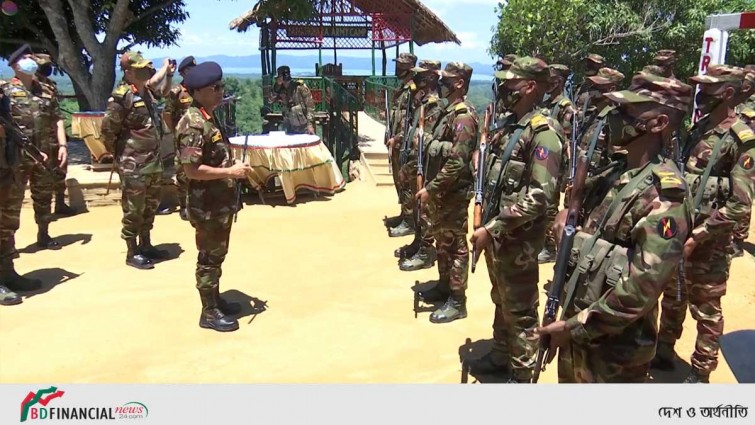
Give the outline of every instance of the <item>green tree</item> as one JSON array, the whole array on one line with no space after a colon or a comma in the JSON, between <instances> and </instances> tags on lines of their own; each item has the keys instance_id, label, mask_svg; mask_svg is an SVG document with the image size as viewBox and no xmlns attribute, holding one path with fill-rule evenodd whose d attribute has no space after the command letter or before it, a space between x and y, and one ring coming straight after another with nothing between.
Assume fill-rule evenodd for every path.
<instances>
[{"instance_id":1,"label":"green tree","mask_svg":"<svg viewBox=\"0 0 755 425\"><path fill-rule=\"evenodd\" d=\"M493 55L512 53L531 55L540 54L553 63L562 63L580 71L582 59L587 53L598 53L605 57L608 65L619 70L629 77L649 63L657 50L665 48L675 49L680 56L676 69L677 78L685 79L695 73L699 60L706 17L711 14L740 12L755 9L755 0L509 0L495 8L500 20L491 41L489 52ZM733 31L730 38L727 62L741 65L755 62L755 31Z\"/></svg>"},{"instance_id":2,"label":"green tree","mask_svg":"<svg viewBox=\"0 0 755 425\"><path fill-rule=\"evenodd\" d=\"M138 44L150 47L162 47L174 44L180 39L180 32L173 24L184 22L189 17L183 0L17 0L19 11L15 16L0 15L0 55L6 57L22 43L27 42L38 52L46 52L51 55L59 68L70 77L81 109L86 110L103 110L114 85L116 76L115 64L117 55Z\"/></svg>"}]
</instances>

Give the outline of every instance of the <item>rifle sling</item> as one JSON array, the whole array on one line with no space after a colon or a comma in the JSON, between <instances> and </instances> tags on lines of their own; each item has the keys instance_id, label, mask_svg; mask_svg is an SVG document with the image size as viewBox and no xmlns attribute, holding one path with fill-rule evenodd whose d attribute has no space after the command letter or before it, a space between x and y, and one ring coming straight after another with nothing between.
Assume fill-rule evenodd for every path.
<instances>
[{"instance_id":1,"label":"rifle sling","mask_svg":"<svg viewBox=\"0 0 755 425\"><path fill-rule=\"evenodd\" d=\"M606 122L606 118L602 118L598 120L596 130L592 136L588 147L587 156L589 162L592 157L597 146L597 142L602 132Z\"/></svg>"},{"instance_id":2,"label":"rifle sling","mask_svg":"<svg viewBox=\"0 0 755 425\"><path fill-rule=\"evenodd\" d=\"M502 179L506 166L510 159L514 149L518 142L526 126L517 128L512 135L500 159L501 163L499 173L494 191L491 195L491 200L498 199L497 205L500 201L500 190L502 183Z\"/></svg>"},{"instance_id":3,"label":"rifle sling","mask_svg":"<svg viewBox=\"0 0 755 425\"><path fill-rule=\"evenodd\" d=\"M656 161L649 161L638 174L627 183L612 201L602 218L594 235L583 243L580 249L580 253L589 253L593 248L597 241L602 235L605 225L608 220L616 211L626 196L639 187L652 172L653 168L651 165ZM580 256L577 264L567 284L567 291L563 304L560 320L564 320L564 317L568 308L571 304L577 288L577 280L583 275L579 271L579 264ZM628 203L632 203L634 200L642 191L638 191L632 199Z\"/></svg>"},{"instance_id":4,"label":"rifle sling","mask_svg":"<svg viewBox=\"0 0 755 425\"><path fill-rule=\"evenodd\" d=\"M693 211L696 217L704 194L706 185L712 171L713 166L717 162L723 143L723 137L720 137L715 144L707 165L701 178L697 193L695 195L693 206Z\"/></svg>"}]
</instances>

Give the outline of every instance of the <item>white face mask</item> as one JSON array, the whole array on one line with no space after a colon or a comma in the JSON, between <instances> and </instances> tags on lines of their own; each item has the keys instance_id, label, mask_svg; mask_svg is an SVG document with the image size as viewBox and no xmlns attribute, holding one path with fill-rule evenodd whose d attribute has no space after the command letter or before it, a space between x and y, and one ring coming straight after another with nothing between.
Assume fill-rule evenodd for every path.
<instances>
[{"instance_id":1,"label":"white face mask","mask_svg":"<svg viewBox=\"0 0 755 425\"><path fill-rule=\"evenodd\" d=\"M29 75L34 75L38 69L38 65L36 61L30 58L25 58L18 61L17 64L20 72Z\"/></svg>"}]
</instances>

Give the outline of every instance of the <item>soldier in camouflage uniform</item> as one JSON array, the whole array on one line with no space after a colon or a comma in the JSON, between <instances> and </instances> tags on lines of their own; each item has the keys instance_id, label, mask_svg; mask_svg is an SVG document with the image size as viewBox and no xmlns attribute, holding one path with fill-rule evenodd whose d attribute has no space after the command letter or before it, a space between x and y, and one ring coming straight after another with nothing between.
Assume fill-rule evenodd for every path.
<instances>
[{"instance_id":1,"label":"soldier in camouflage uniform","mask_svg":"<svg viewBox=\"0 0 755 425\"><path fill-rule=\"evenodd\" d=\"M483 215L483 225L475 231L471 239L478 252L485 251L485 258L492 286L491 297L495 307L493 326L494 345L492 351L480 359L469 363L472 374L486 374L500 372L511 372L511 382L530 382L537 349L536 343L528 333L538 324L538 289L539 271L537 256L543 247L547 220L546 212L558 189L557 183L562 162L563 131L558 123L549 117L539 105L549 85L550 74L546 62L532 57L519 57L508 71L500 72L496 75L502 82L500 96L517 121L492 135L489 144L491 148L485 170L485 199Z\"/></svg>"},{"instance_id":2,"label":"soldier in camouflage uniform","mask_svg":"<svg viewBox=\"0 0 755 425\"><path fill-rule=\"evenodd\" d=\"M621 154L621 149L617 149L609 145L607 120L610 110L609 103L603 94L618 90L619 86L624 79L624 75L618 71L610 68L601 68L596 76L587 77L591 87L589 92L584 94L580 97L582 108L578 110L580 127L584 130L578 144L579 148L590 155L589 160L591 169L604 167ZM594 146L591 155L590 152L591 146Z\"/></svg>"},{"instance_id":3,"label":"soldier in camouflage uniform","mask_svg":"<svg viewBox=\"0 0 755 425\"><path fill-rule=\"evenodd\" d=\"M166 124L175 138L175 129L180 119L193 102L192 98L189 94L183 81L170 90L166 100L163 115ZM179 149L177 140L173 140L176 148L176 163L178 166L176 172L176 178L181 220L188 220L186 208L186 201L188 181L182 167L180 166ZM177 69L182 78L186 78L186 73L196 65L195 57L191 56L187 56L179 65Z\"/></svg>"},{"instance_id":4,"label":"soldier in camouflage uniform","mask_svg":"<svg viewBox=\"0 0 755 425\"><path fill-rule=\"evenodd\" d=\"M30 291L38 289L41 285L40 280L24 278L17 273L14 266L14 259L17 254L14 237L20 225L20 214L29 176L23 169L22 163L26 161L18 144L11 146L9 134L12 130L0 125L0 305L14 305L22 303L22 298L13 291ZM9 56L8 63L18 75L10 82L0 80L0 115L18 125L32 143L48 142L49 138L35 137L36 129L33 119L30 123L28 115L31 106L41 109L45 105L42 98L28 96L26 85L17 77L19 76L28 83L32 80L35 70L35 64L30 46L24 45ZM48 122L44 128L40 127L40 132L49 131L50 127ZM34 85L35 91L39 92L38 86ZM32 103L32 99L39 99Z\"/></svg>"},{"instance_id":5,"label":"soldier in camouflage uniform","mask_svg":"<svg viewBox=\"0 0 755 425\"><path fill-rule=\"evenodd\" d=\"M496 96L496 102L495 109L496 113L493 125L494 124L503 125L511 115L510 111L506 110L503 100ZM514 54L507 54L497 63L499 71L506 71L511 67L518 56ZM492 88L495 94L499 89L500 81L494 76L494 84Z\"/></svg>"},{"instance_id":6,"label":"soldier in camouflage uniform","mask_svg":"<svg viewBox=\"0 0 755 425\"><path fill-rule=\"evenodd\" d=\"M689 78L700 87L697 103L704 117L693 126L686 149L689 153L686 165L686 177L694 197L694 228L684 247L685 260L682 296L686 295L692 316L697 322L697 341L691 361L692 368L684 383L707 383L711 372L716 369L718 361L719 339L723 333L724 321L720 299L725 295L731 260L727 248L731 241L734 226L745 217L750 215L755 189L755 132L736 116L735 108L743 99L739 96L745 76L744 69L726 65L711 65L706 75ZM674 342L681 336L687 303L677 301L675 284L669 284L663 298L657 357L654 361L654 367L673 368Z\"/></svg>"},{"instance_id":7,"label":"soldier in camouflage uniform","mask_svg":"<svg viewBox=\"0 0 755 425\"><path fill-rule=\"evenodd\" d=\"M747 215L734 226L733 240L730 249L733 258L740 257L744 255L744 242L747 238L749 234L751 215ZM745 101L738 106L738 115L741 120L750 126L755 131L755 94L745 93ZM748 72L745 80L751 91L755 90L755 65L747 65L744 69Z\"/></svg>"},{"instance_id":8,"label":"soldier in camouflage uniform","mask_svg":"<svg viewBox=\"0 0 755 425\"><path fill-rule=\"evenodd\" d=\"M411 149L407 156L406 162L399 172L400 184L402 191L402 210L406 211L414 217L414 223L415 231L419 225L421 236L418 241L415 234L415 239L412 243L401 248L394 253L404 257L400 260L399 267L401 271L411 271L434 267L436 254L431 226L426 209L421 210L422 216L418 218L415 210L416 200L414 196L419 190L417 186L417 150L416 145L419 141L416 132L419 127L420 111L424 108L425 120L424 124L425 138L424 152L427 153L427 145L436 123L444 108L442 100L438 97L437 92L438 71L441 65L439 61L429 60L423 60L412 70L415 76L413 81L418 89L414 93L414 107L410 134L405 136L413 140L410 145ZM426 169L426 159L423 158L423 169Z\"/></svg>"},{"instance_id":9,"label":"soldier in camouflage uniform","mask_svg":"<svg viewBox=\"0 0 755 425\"><path fill-rule=\"evenodd\" d=\"M73 216L77 212L65 203L66 180L67 174L67 162L64 167L54 167L53 178L53 187L55 195L55 206L54 213L63 216ZM53 70L53 64L50 56L46 54L35 54L35 59L39 66L36 77L40 82L50 87L54 91L54 95L57 99L58 94L57 85L53 79L49 78ZM54 139L50 142L53 149L50 153L50 157L55 158L59 155L58 150L63 149L67 149L67 143L65 148L57 143L57 122L51 131Z\"/></svg>"},{"instance_id":10,"label":"soldier in camouflage uniform","mask_svg":"<svg viewBox=\"0 0 755 425\"><path fill-rule=\"evenodd\" d=\"M386 142L390 157L389 161L400 203L402 207L400 215L386 219L385 223L388 229L390 237L401 237L415 233L413 218L410 211L406 210L407 201L402 198L401 182L399 174L401 168L400 153L404 138L405 126L405 120L407 116L407 107L409 98L413 96L416 86L413 80L414 74L412 70L416 65L417 57L410 53L401 53L395 61L396 67L395 73L402 85L394 91L390 105L390 120L391 126L390 133L392 137Z\"/></svg>"},{"instance_id":11,"label":"soldier in camouflage uniform","mask_svg":"<svg viewBox=\"0 0 755 425\"><path fill-rule=\"evenodd\" d=\"M11 101L11 114L15 122L24 129L30 139L48 158L48 164L63 168L67 166L67 144L64 121L59 108L55 87L41 82L34 78L39 65L29 48L17 58L14 68L15 76L3 89ZM38 226L37 246L43 249L60 249L60 245L49 236L49 224L52 219L51 207L54 182L53 175L41 164L37 164L25 155L21 161L21 171L29 184L34 207L35 219ZM22 61L29 66L24 68L18 64ZM33 68L33 72L29 74L23 71ZM56 157L52 156L52 151L56 151Z\"/></svg>"},{"instance_id":12,"label":"soldier in camouflage uniform","mask_svg":"<svg viewBox=\"0 0 755 425\"><path fill-rule=\"evenodd\" d=\"M550 76L549 99L544 106L547 110L551 118L559 123L563 131L562 161L557 188L562 188L565 181L565 176L568 172L568 167L571 156L569 142L572 137L572 121L575 113L573 103L564 93L565 84L571 72L567 66L560 64L549 64ZM556 216L558 212L561 189L553 192L553 199L550 200L548 208L546 229L545 244L538 256L538 262L542 264L555 261L556 255L556 245L552 227Z\"/></svg>"},{"instance_id":13,"label":"soldier in camouflage uniform","mask_svg":"<svg viewBox=\"0 0 755 425\"><path fill-rule=\"evenodd\" d=\"M598 54L590 53L583 59L584 75L585 80L575 89L574 93L575 103L575 109L580 110L582 106L580 99L582 94L591 90L591 83L588 79L588 77L596 76L601 68L605 67L605 59Z\"/></svg>"},{"instance_id":14,"label":"soldier in camouflage uniform","mask_svg":"<svg viewBox=\"0 0 755 425\"><path fill-rule=\"evenodd\" d=\"M314 123L315 104L310 90L302 80L292 81L291 72L289 66L282 66L277 69L276 82L273 87L271 103L277 102L282 105L282 110L284 127L287 133L292 134L315 134Z\"/></svg>"},{"instance_id":15,"label":"soldier in camouflage uniform","mask_svg":"<svg viewBox=\"0 0 755 425\"><path fill-rule=\"evenodd\" d=\"M472 154L475 148L478 129L478 119L474 110L464 99L469 87L473 69L466 64L459 62L449 62L443 71L438 71L439 77L440 95L448 104L437 122L427 149L427 170L425 187L420 189L416 196L427 210L437 247L439 282L433 289L420 295L426 302L445 301L444 305L429 316L432 323L446 323L467 317L465 292L467 288L469 253L466 237L468 230L468 211L473 183Z\"/></svg>"},{"instance_id":16,"label":"soldier in camouflage uniform","mask_svg":"<svg viewBox=\"0 0 755 425\"><path fill-rule=\"evenodd\" d=\"M124 80L112 93L101 126L103 143L110 152L114 152L121 182L123 216L121 236L127 244L126 264L139 269L154 269L153 261L167 258L168 253L152 247L150 234L160 197L162 170L160 147L160 135L157 127L163 124L153 122L157 114L153 96L146 85L155 72L152 62L146 60L140 53L126 52L121 56L120 64L124 74ZM137 235L140 241L137 246Z\"/></svg>"},{"instance_id":17,"label":"soldier in camouflage uniform","mask_svg":"<svg viewBox=\"0 0 755 425\"><path fill-rule=\"evenodd\" d=\"M675 78L673 69L677 59L677 55L676 51L672 50L665 49L657 52L657 53L653 60L654 65L660 67L662 71L660 75L667 78Z\"/></svg>"},{"instance_id":18,"label":"soldier in camouflage uniform","mask_svg":"<svg viewBox=\"0 0 755 425\"><path fill-rule=\"evenodd\" d=\"M187 207L189 220L195 229L198 254L196 269L196 285L203 305L198 326L223 332L238 330L238 320L229 316L240 311L238 304L225 302L220 296L219 283L222 272L221 266L227 254L233 217L237 209L235 193L237 181L247 179L251 169L250 165L232 161L230 141L224 139L212 118L213 111L223 99L222 69L216 62L204 62L193 68L184 79L184 84L193 98L193 103L177 124L176 134L180 148L180 161L189 180Z\"/></svg>"},{"instance_id":19,"label":"soldier in camouflage uniform","mask_svg":"<svg viewBox=\"0 0 755 425\"><path fill-rule=\"evenodd\" d=\"M682 257L683 245L691 229L691 210L686 182L674 162L662 156L663 148L672 131L680 126L691 102L692 88L676 80L641 73L635 76L631 89L605 94L618 107L610 114L609 123L613 143L627 150L627 167L603 198L599 206L588 213L583 229L576 234L565 293L562 297L564 308L563 319L537 330L537 335L551 335L551 355L555 355L558 347L558 373L560 383L640 383L646 381L655 349L658 298Z\"/></svg>"}]
</instances>

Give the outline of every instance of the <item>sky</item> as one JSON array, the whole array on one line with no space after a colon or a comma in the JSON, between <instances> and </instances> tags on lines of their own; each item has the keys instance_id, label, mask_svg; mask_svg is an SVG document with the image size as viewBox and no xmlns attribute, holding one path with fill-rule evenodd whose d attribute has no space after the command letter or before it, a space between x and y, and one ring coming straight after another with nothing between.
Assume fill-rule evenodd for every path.
<instances>
[{"instance_id":1,"label":"sky","mask_svg":"<svg viewBox=\"0 0 755 425\"><path fill-rule=\"evenodd\" d=\"M180 45L164 49L150 49L142 46L141 49L147 57L156 58L168 55L180 61L184 56L193 55L199 57L214 55L245 56L258 53L259 30L254 26L244 33L229 30L230 21L252 8L256 0L186 0L187 8L190 15L186 22L178 26L181 32ZM461 46L451 43L438 44L434 43L419 47L415 46L415 52L420 58L435 59L445 62L453 60L468 62L493 63L486 51L492 35L492 29L497 21L494 10L499 0L423 0L424 4L438 15L461 40ZM338 56L370 56L370 51L343 51ZM286 51L281 54L292 54L313 55L316 51ZM323 53L324 61L332 60L332 56ZM408 51L408 45L403 45L400 51Z\"/></svg>"}]
</instances>

